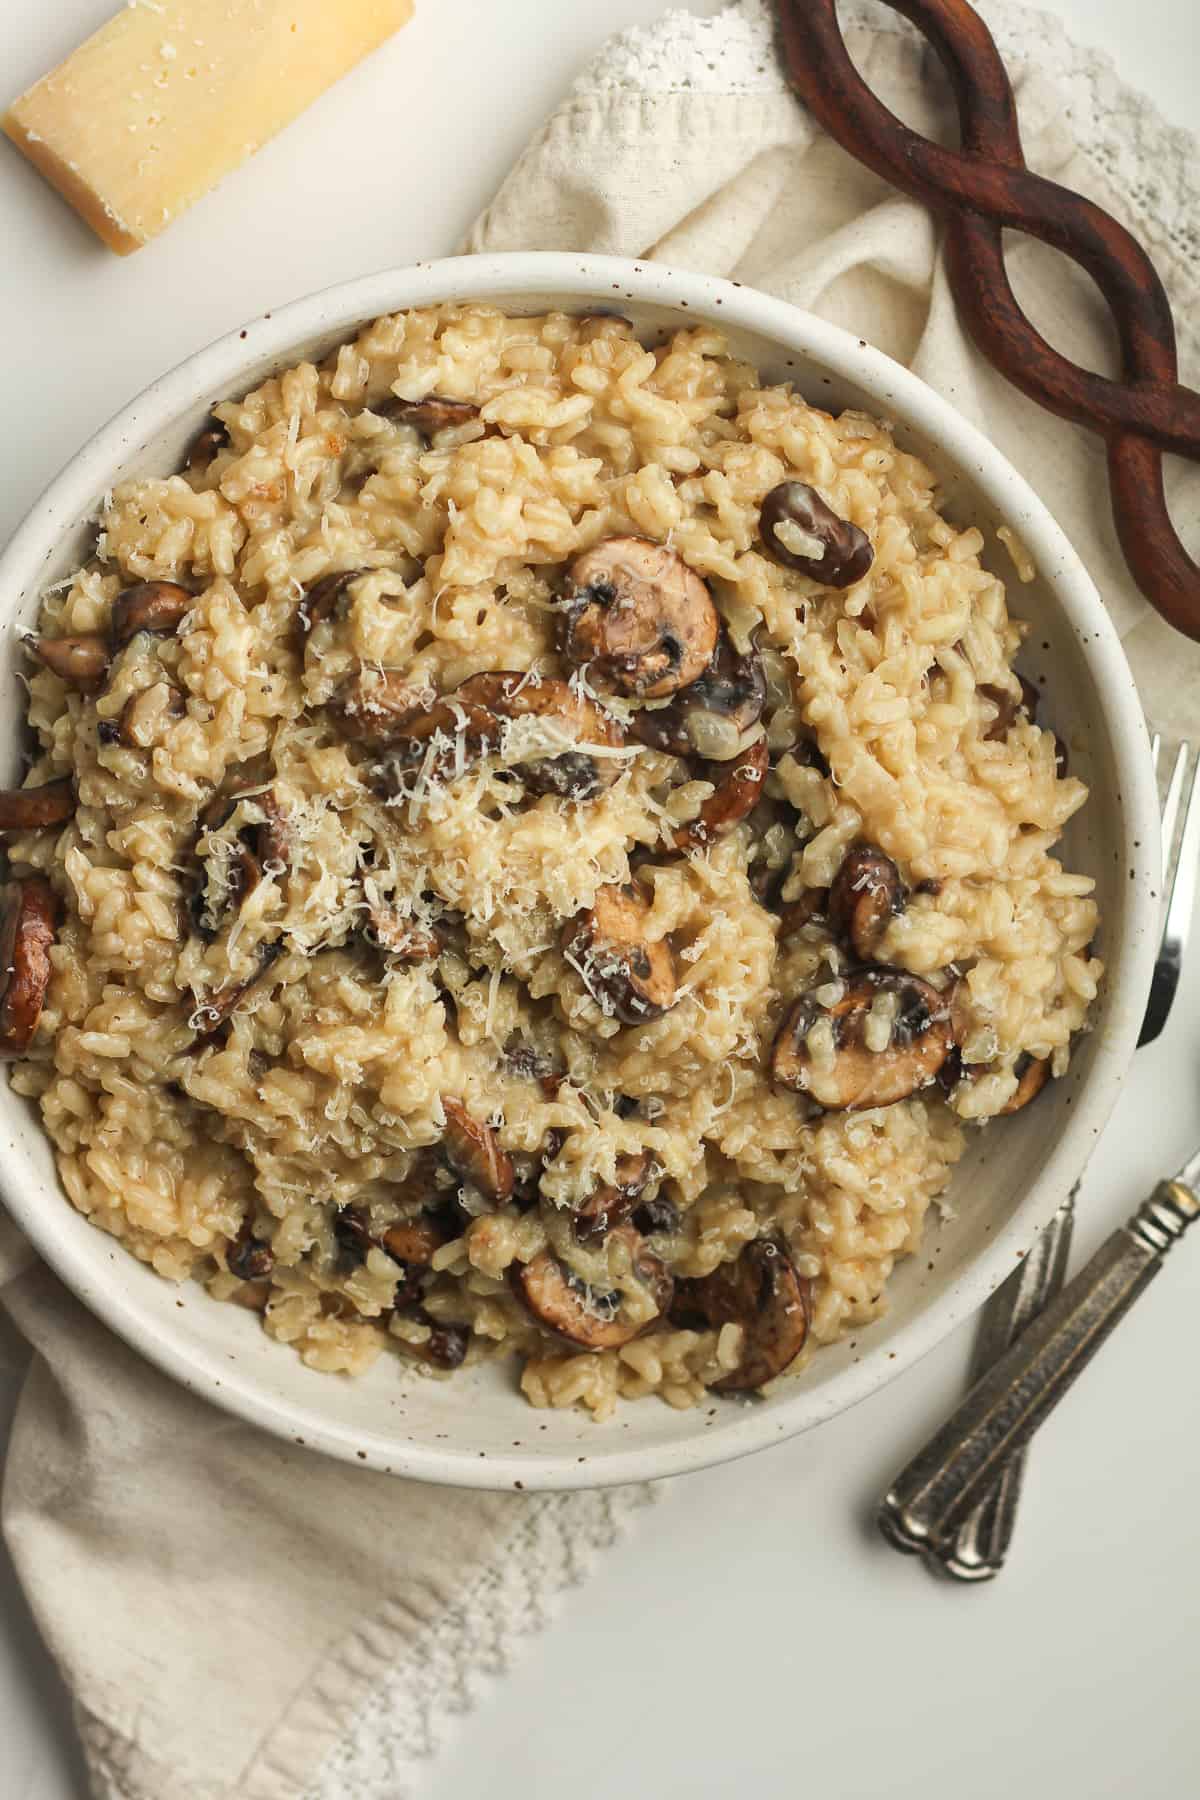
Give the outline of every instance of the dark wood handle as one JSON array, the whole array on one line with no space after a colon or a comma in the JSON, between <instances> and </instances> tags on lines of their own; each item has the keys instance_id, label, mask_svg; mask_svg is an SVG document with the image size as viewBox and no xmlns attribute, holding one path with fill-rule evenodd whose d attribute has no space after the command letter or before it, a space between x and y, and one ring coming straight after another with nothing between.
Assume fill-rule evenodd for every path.
<instances>
[{"instance_id":1,"label":"dark wood handle","mask_svg":"<svg viewBox=\"0 0 1200 1800\"><path fill-rule=\"evenodd\" d=\"M1165 499L1162 459L1166 450L1200 461L1200 395L1179 383L1174 326L1166 291L1148 254L1124 226L1086 198L1030 172L1025 165L1011 84L988 28L965 0L884 0L916 26L934 48L952 84L959 117L961 148L945 148L911 131L880 102L851 63L838 23L835 0L780 0L781 35L787 79L834 140L875 173L944 216L948 276L964 324L985 356L1010 382L1049 411L1100 433L1106 439L1114 519L1127 563L1139 589L1164 618L1186 635L1200 641L1200 572L1172 525ZM1122 380L1114 381L1077 366L1045 340L1021 310L1009 281L1001 245L1003 228L1020 230L1057 248L1091 274L1113 315L1121 348Z\"/></svg>"}]
</instances>

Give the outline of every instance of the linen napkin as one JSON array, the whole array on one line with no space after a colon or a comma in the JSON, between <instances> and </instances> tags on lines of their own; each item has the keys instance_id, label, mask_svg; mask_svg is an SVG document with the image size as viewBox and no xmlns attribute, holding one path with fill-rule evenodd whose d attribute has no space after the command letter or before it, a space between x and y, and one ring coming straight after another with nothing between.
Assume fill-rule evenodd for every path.
<instances>
[{"instance_id":1,"label":"linen napkin","mask_svg":"<svg viewBox=\"0 0 1200 1800\"><path fill-rule=\"evenodd\" d=\"M491 1495L434 1489L336 1465L257 1433L174 1386L103 1330L43 1268L17 1273L29 1257L13 1227L0 1240L4 1307L33 1352L8 1453L3 1530L33 1610L72 1694L95 1795L118 1800L400 1800L483 1674L500 1672L518 1644L649 1498L647 1489L563 1496ZM1027 475L1077 544L1119 624L1156 723L1180 729L1200 653L1167 630L1132 591L1110 523L1100 442L1042 414L984 365L958 328L930 218L838 151L787 92L775 59L767 0L742 0L711 20L673 11L657 27L615 39L526 150L470 236L469 249L550 248L622 253L737 276L856 331L911 365L990 435ZM983 6L1015 78L1029 164L1100 200L1148 242L1175 302L1185 380L1200 375L1200 184L1197 140L1164 124L1099 55L1074 46L1054 19L1011 4ZM1014 285L1036 322L1075 359L1103 369L1110 363L1105 314L1087 278L1042 246L1019 239L1009 256ZM944 133L950 118L918 40L889 13L866 5L843 9L849 45L875 90L917 130ZM1200 469L1175 469L1169 488L1180 521L1200 519Z\"/></svg>"}]
</instances>

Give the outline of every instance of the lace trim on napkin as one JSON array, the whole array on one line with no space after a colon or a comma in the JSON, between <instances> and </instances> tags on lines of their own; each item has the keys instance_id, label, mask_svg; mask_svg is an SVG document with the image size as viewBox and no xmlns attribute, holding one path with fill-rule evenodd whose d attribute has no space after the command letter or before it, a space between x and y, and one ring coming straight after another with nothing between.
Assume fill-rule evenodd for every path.
<instances>
[{"instance_id":1,"label":"lace trim on napkin","mask_svg":"<svg viewBox=\"0 0 1200 1800\"><path fill-rule=\"evenodd\" d=\"M469 1713L486 1683L504 1675L523 1642L550 1623L565 1592L584 1582L601 1553L621 1540L636 1513L656 1498L655 1490L646 1486L531 1497L524 1517L503 1550L457 1607L437 1618L404 1647L395 1662L384 1654L379 1674L353 1726L327 1760L305 1800L403 1800L422 1771L421 1764L437 1752L449 1720Z\"/></svg>"},{"instance_id":2,"label":"lace trim on napkin","mask_svg":"<svg viewBox=\"0 0 1200 1800\"><path fill-rule=\"evenodd\" d=\"M1027 60L1036 50L1038 71L1067 98L1066 122L1075 143L1121 192L1151 248L1160 255L1165 249L1190 269L1200 260L1200 176L1194 135L1164 119L1151 100L1123 82L1109 55L1071 40L1059 17L1005 0L975 0L1007 62ZM575 86L578 95L617 90L654 95L686 92L711 95L777 94L787 89L774 50L774 7L770 0L741 0L707 20L682 10L671 10L652 28L633 28L613 38ZM845 31L885 32L919 41L914 28L889 9L866 0L844 0L838 11Z\"/></svg>"}]
</instances>

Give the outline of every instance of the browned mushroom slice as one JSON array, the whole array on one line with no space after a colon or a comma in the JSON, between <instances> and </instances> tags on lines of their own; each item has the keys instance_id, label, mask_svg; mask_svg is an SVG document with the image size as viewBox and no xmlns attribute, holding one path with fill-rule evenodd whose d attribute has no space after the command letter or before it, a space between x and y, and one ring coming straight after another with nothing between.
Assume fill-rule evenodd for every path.
<instances>
[{"instance_id":1,"label":"browned mushroom slice","mask_svg":"<svg viewBox=\"0 0 1200 1800\"><path fill-rule=\"evenodd\" d=\"M587 668L594 683L628 696L649 699L668 697L703 676L716 647L720 621L705 581L673 550L640 537L617 537L606 540L576 558L569 568L562 651L576 667Z\"/></svg>"},{"instance_id":2,"label":"browned mushroom slice","mask_svg":"<svg viewBox=\"0 0 1200 1800\"><path fill-rule=\"evenodd\" d=\"M424 1344L417 1346L405 1346L422 1361L426 1361L443 1370L454 1370L461 1366L466 1357L469 1346L471 1333L469 1327L455 1324L444 1324L433 1321L426 1313L422 1319L431 1325L430 1335Z\"/></svg>"},{"instance_id":3,"label":"browned mushroom slice","mask_svg":"<svg viewBox=\"0 0 1200 1800\"><path fill-rule=\"evenodd\" d=\"M49 952L54 942L59 909L57 899L48 883L39 877L12 883L5 889L0 915L0 1060L21 1057L30 1045L42 1013L51 975Z\"/></svg>"},{"instance_id":4,"label":"browned mushroom slice","mask_svg":"<svg viewBox=\"0 0 1200 1800\"><path fill-rule=\"evenodd\" d=\"M1001 1115L1011 1115L1021 1110L1038 1096L1050 1077L1050 1065L1047 1059L1034 1058L1026 1052L1016 1059L1013 1072L1017 1076L1018 1084L1014 1093L1001 1110Z\"/></svg>"},{"instance_id":5,"label":"browned mushroom slice","mask_svg":"<svg viewBox=\"0 0 1200 1800\"><path fill-rule=\"evenodd\" d=\"M208 423L197 435L189 447L185 470L188 475L196 476L204 473L216 455L230 444L228 429L218 418L210 417Z\"/></svg>"},{"instance_id":6,"label":"browned mushroom slice","mask_svg":"<svg viewBox=\"0 0 1200 1800\"><path fill-rule=\"evenodd\" d=\"M447 1240L444 1232L431 1215L423 1214L416 1219L389 1227L382 1233L381 1246L396 1260L410 1265L427 1266L435 1253Z\"/></svg>"},{"instance_id":7,"label":"browned mushroom slice","mask_svg":"<svg viewBox=\"0 0 1200 1800\"><path fill-rule=\"evenodd\" d=\"M140 632L167 634L175 632L183 619L195 604L195 596L178 584L163 580L152 580L140 583L123 591L113 605L111 621L112 641L117 648L123 647Z\"/></svg>"},{"instance_id":8,"label":"browned mushroom slice","mask_svg":"<svg viewBox=\"0 0 1200 1800\"><path fill-rule=\"evenodd\" d=\"M621 771L620 759L596 755L593 750L618 748L625 741L619 725L590 700L576 692L564 681L543 679L535 683L525 671L491 671L470 677L451 693L398 718L387 742L400 761L413 765L423 760L432 742L441 741L433 772L441 780L464 773L479 757L494 753L501 741L505 721L540 717L561 730L564 739L580 747L533 758L519 766L523 781L532 791L583 800L617 779Z\"/></svg>"},{"instance_id":9,"label":"browned mushroom slice","mask_svg":"<svg viewBox=\"0 0 1200 1800\"><path fill-rule=\"evenodd\" d=\"M106 639L97 633L55 638L32 636L24 639L28 650L67 685L85 692L96 690L103 685L109 667L110 653Z\"/></svg>"},{"instance_id":10,"label":"browned mushroom slice","mask_svg":"<svg viewBox=\"0 0 1200 1800\"><path fill-rule=\"evenodd\" d=\"M183 718L187 711L185 695L176 687L164 681L153 684L127 699L117 722L102 719L98 725L98 737L101 742L118 742L129 748L146 750L153 747L163 724Z\"/></svg>"},{"instance_id":11,"label":"browned mushroom slice","mask_svg":"<svg viewBox=\"0 0 1200 1800\"><path fill-rule=\"evenodd\" d=\"M396 397L386 400L370 409L376 413L414 429L428 440L441 431L460 426L479 418L478 404L431 395L421 401L408 401Z\"/></svg>"},{"instance_id":12,"label":"browned mushroom slice","mask_svg":"<svg viewBox=\"0 0 1200 1800\"><path fill-rule=\"evenodd\" d=\"M231 1241L226 1258L228 1270L242 1281L250 1282L265 1279L271 1275L275 1264L274 1252L269 1243L254 1237L253 1220L247 1216L236 1238Z\"/></svg>"},{"instance_id":13,"label":"browned mushroom slice","mask_svg":"<svg viewBox=\"0 0 1200 1800\"><path fill-rule=\"evenodd\" d=\"M773 1239L763 1238L748 1244L734 1262L724 1264L706 1278L679 1282L671 1315L672 1322L684 1328L702 1326L718 1330L727 1323L741 1326L744 1335L741 1356L737 1367L711 1384L715 1392L731 1392L758 1389L782 1373L796 1358L805 1344L811 1317L811 1281L799 1276L784 1246Z\"/></svg>"},{"instance_id":14,"label":"browned mushroom slice","mask_svg":"<svg viewBox=\"0 0 1200 1800\"><path fill-rule=\"evenodd\" d=\"M672 842L675 849L682 852L702 849L731 831L752 812L760 799L769 769L769 750L765 738L759 738L730 763L711 766L706 772L717 776L715 790L702 805L698 817L675 831Z\"/></svg>"},{"instance_id":15,"label":"browned mushroom slice","mask_svg":"<svg viewBox=\"0 0 1200 1800\"><path fill-rule=\"evenodd\" d=\"M471 1184L485 1197L497 1205L503 1205L513 1193L514 1171L511 1158L501 1146L494 1128L474 1119L457 1098L443 1094L442 1102L446 1117L443 1147L446 1159L454 1173Z\"/></svg>"},{"instance_id":16,"label":"browned mushroom slice","mask_svg":"<svg viewBox=\"0 0 1200 1800\"><path fill-rule=\"evenodd\" d=\"M637 1206L644 1189L660 1170L648 1152L621 1155L616 1161L615 1182L598 1187L575 1213L574 1232L581 1243L601 1242L615 1228L625 1223Z\"/></svg>"},{"instance_id":17,"label":"browned mushroom slice","mask_svg":"<svg viewBox=\"0 0 1200 1800\"><path fill-rule=\"evenodd\" d=\"M596 704L560 680L544 678L534 683L527 673L499 671L479 674L462 683L453 698L470 709L481 707L501 719L542 718L563 729L581 748L537 759L521 766L522 778L531 790L582 799L616 780L621 771L620 759L588 755L588 747L618 748L625 742L621 727Z\"/></svg>"},{"instance_id":18,"label":"browned mushroom slice","mask_svg":"<svg viewBox=\"0 0 1200 1800\"><path fill-rule=\"evenodd\" d=\"M914 975L892 970L866 970L846 983L842 999L825 1009L811 993L802 997L790 1008L772 1050L772 1073L778 1084L806 1094L826 1110L859 1110L890 1105L907 1097L935 1080L954 1043L949 997Z\"/></svg>"},{"instance_id":19,"label":"browned mushroom slice","mask_svg":"<svg viewBox=\"0 0 1200 1800\"><path fill-rule=\"evenodd\" d=\"M1019 699L1008 690L991 684L981 684L977 691L995 707L997 716L984 734L985 741L999 741L1005 738L1020 714L1024 713L1031 721L1036 719L1040 696L1036 687L1023 676L1017 675L1021 695Z\"/></svg>"},{"instance_id":20,"label":"browned mushroom slice","mask_svg":"<svg viewBox=\"0 0 1200 1800\"><path fill-rule=\"evenodd\" d=\"M70 776L53 780L36 787L0 791L0 832L33 830L62 824L74 814L76 807L74 783Z\"/></svg>"},{"instance_id":21,"label":"browned mushroom slice","mask_svg":"<svg viewBox=\"0 0 1200 1800\"><path fill-rule=\"evenodd\" d=\"M393 908L379 904L371 904L368 908L371 937L378 946L402 962L419 962L435 959L441 952L443 946L435 930L421 926L410 917L403 916Z\"/></svg>"},{"instance_id":22,"label":"browned mushroom slice","mask_svg":"<svg viewBox=\"0 0 1200 1800\"><path fill-rule=\"evenodd\" d=\"M297 611L297 624L302 641L308 638L318 625L332 618L343 619L349 610L349 588L368 572L361 567L327 574L306 590Z\"/></svg>"},{"instance_id":23,"label":"browned mushroom slice","mask_svg":"<svg viewBox=\"0 0 1200 1800\"><path fill-rule=\"evenodd\" d=\"M428 708L425 691L415 687L400 671L360 670L343 685L330 705L346 738L373 748L386 748L404 739L412 722Z\"/></svg>"},{"instance_id":24,"label":"browned mushroom slice","mask_svg":"<svg viewBox=\"0 0 1200 1800\"><path fill-rule=\"evenodd\" d=\"M245 1282L229 1296L230 1301L242 1308L256 1312L265 1312L270 1299L271 1287L269 1280L261 1280Z\"/></svg>"},{"instance_id":25,"label":"browned mushroom slice","mask_svg":"<svg viewBox=\"0 0 1200 1800\"><path fill-rule=\"evenodd\" d=\"M567 923L563 938L564 953L576 968L588 992L606 1014L627 1025L643 1024L659 1018L676 1003L678 987L674 955L667 941L649 942L644 930L651 907L642 889L632 882L622 886L612 885L599 889L593 907Z\"/></svg>"},{"instance_id":26,"label":"browned mushroom slice","mask_svg":"<svg viewBox=\"0 0 1200 1800\"><path fill-rule=\"evenodd\" d=\"M740 656L723 630L711 661L699 677L664 706L639 708L629 728L638 740L649 747L680 756L696 755L711 761L728 761L737 754L741 738L760 720L766 701L766 681L761 659L755 650Z\"/></svg>"},{"instance_id":27,"label":"browned mushroom slice","mask_svg":"<svg viewBox=\"0 0 1200 1800\"><path fill-rule=\"evenodd\" d=\"M824 888L809 888L796 901L785 904L779 914L779 942L783 943L806 925L821 917L827 909L829 898L829 890Z\"/></svg>"},{"instance_id":28,"label":"browned mushroom slice","mask_svg":"<svg viewBox=\"0 0 1200 1800\"><path fill-rule=\"evenodd\" d=\"M225 1024L247 996L265 976L271 966L282 953L285 945L277 941L262 946L259 952L259 965L252 975L244 981L214 994L194 1010L188 1022L201 1038L212 1036Z\"/></svg>"},{"instance_id":29,"label":"browned mushroom slice","mask_svg":"<svg viewBox=\"0 0 1200 1800\"><path fill-rule=\"evenodd\" d=\"M850 849L845 857L829 890L828 918L832 930L852 947L856 956L866 963L874 960L891 920L903 911L906 903L906 891L896 864L881 851L869 844Z\"/></svg>"},{"instance_id":30,"label":"browned mushroom slice","mask_svg":"<svg viewBox=\"0 0 1200 1800\"><path fill-rule=\"evenodd\" d=\"M595 1351L618 1348L631 1341L655 1321L631 1321L622 1304L623 1297L619 1292L597 1293L566 1268L548 1249L526 1264L512 1264L509 1273L512 1288L543 1328L579 1348ZM664 1264L643 1247L638 1233L629 1225L618 1227L612 1237L623 1236L630 1246L633 1277L653 1301L657 1318L670 1307L674 1283Z\"/></svg>"},{"instance_id":31,"label":"browned mushroom slice","mask_svg":"<svg viewBox=\"0 0 1200 1800\"><path fill-rule=\"evenodd\" d=\"M772 489L763 500L760 517L760 535L764 545L775 561L831 588L845 588L862 579L870 569L875 555L869 539L860 528L837 515L810 485L797 481L787 481Z\"/></svg>"},{"instance_id":32,"label":"browned mushroom slice","mask_svg":"<svg viewBox=\"0 0 1200 1800\"><path fill-rule=\"evenodd\" d=\"M228 861L219 860L216 866L222 873L214 896L208 857L198 857L199 871L189 905L192 921L199 934L210 942L219 934L224 916L236 913L267 873L280 874L287 868L290 844L285 816L271 791L234 794L225 791L226 784L245 785L248 778L242 770L229 770L226 780L198 815L196 841L221 830L244 798L266 813L264 821L243 827L228 849Z\"/></svg>"}]
</instances>

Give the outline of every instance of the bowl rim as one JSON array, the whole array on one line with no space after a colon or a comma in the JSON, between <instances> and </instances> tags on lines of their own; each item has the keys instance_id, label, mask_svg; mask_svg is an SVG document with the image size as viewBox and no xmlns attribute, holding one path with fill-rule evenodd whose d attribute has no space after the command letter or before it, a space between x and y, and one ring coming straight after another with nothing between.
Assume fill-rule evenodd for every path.
<instances>
[{"instance_id":1,"label":"bowl rim","mask_svg":"<svg viewBox=\"0 0 1200 1800\"><path fill-rule=\"evenodd\" d=\"M853 333L740 283L656 263L566 251L461 256L384 270L320 290L231 330L154 381L96 432L40 496L0 557L0 593L27 594L61 538L91 513L119 463L213 394L241 392L251 371L309 338L350 332L378 315L442 301L563 297L614 306L622 297L672 310L685 322L751 330L859 385L940 449L999 514L1020 520L1020 536L1044 579L1053 587L1095 683L1125 801L1122 865L1142 873L1138 897L1158 889L1158 804L1144 716L1118 634L1082 562L1040 498L989 440L921 379ZM22 1182L6 1158L0 1165L0 1198L49 1266L117 1335L187 1389L277 1436L364 1467L436 1483L482 1489L560 1490L596 1487L675 1475L729 1461L810 1429L856 1404L920 1360L1001 1283L1080 1175L1115 1102L1134 1049L1154 954L1153 933L1139 929L1130 905L1108 977L1108 1019L1088 1078L1055 1145L1014 1215L956 1280L889 1340L887 1356L868 1353L816 1388L778 1397L770 1407L750 1407L715 1435L698 1426L692 1437L620 1450L601 1446L581 1464L573 1453L469 1456L429 1443L402 1444L358 1427L340 1429L303 1407L263 1396L235 1363L213 1371L201 1354L176 1341L103 1275L112 1244L97 1230L94 1249L67 1240L57 1229L58 1208L39 1204L39 1184Z\"/></svg>"}]
</instances>

